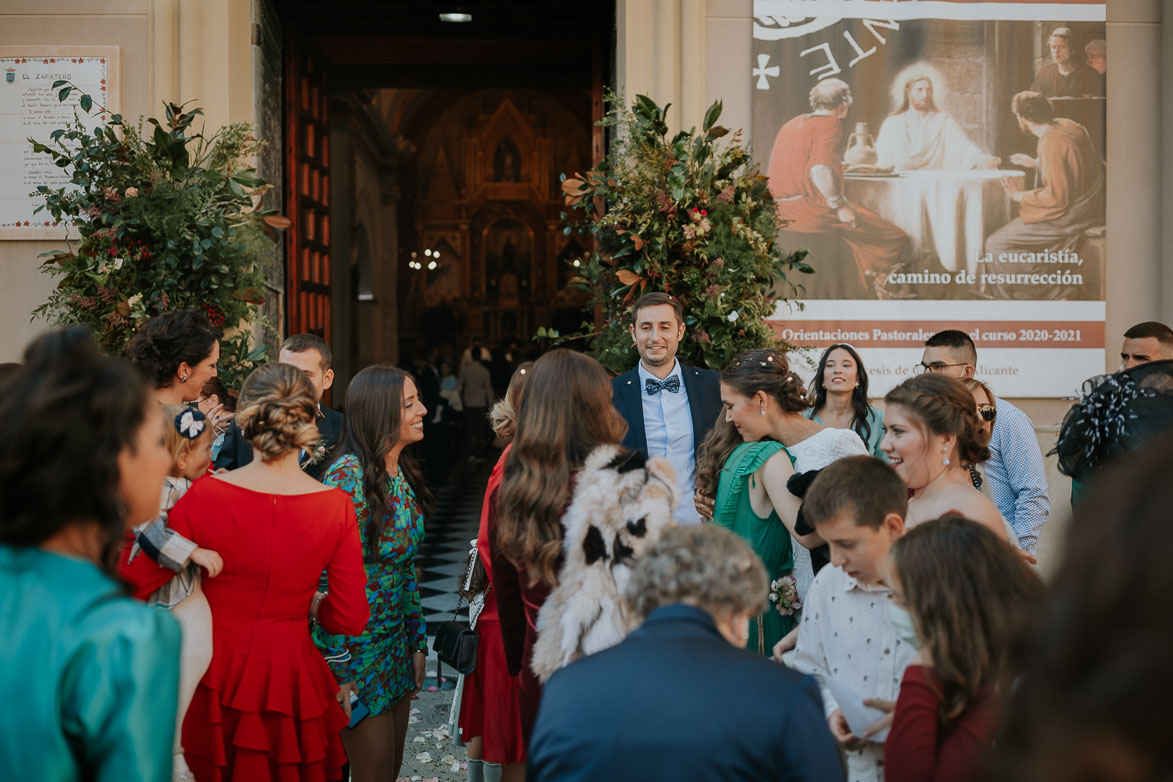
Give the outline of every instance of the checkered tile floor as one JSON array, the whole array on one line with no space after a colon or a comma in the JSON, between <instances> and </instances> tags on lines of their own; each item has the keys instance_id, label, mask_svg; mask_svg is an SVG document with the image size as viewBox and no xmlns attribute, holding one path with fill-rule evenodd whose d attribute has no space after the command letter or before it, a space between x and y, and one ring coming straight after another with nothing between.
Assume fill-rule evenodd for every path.
<instances>
[{"instance_id":1,"label":"checkered tile floor","mask_svg":"<svg viewBox=\"0 0 1173 782\"><path fill-rule=\"evenodd\" d=\"M429 631L429 651L433 634L431 629L441 622L451 621L457 604L459 585L463 575L470 542L477 534L485 486L496 457L492 455L489 460L474 466L466 464L453 477L448 486L439 493L436 510L428 523L424 540L417 554L417 564L420 574L420 591L425 620ZM457 618L467 623L467 606L462 605Z\"/></svg>"}]
</instances>

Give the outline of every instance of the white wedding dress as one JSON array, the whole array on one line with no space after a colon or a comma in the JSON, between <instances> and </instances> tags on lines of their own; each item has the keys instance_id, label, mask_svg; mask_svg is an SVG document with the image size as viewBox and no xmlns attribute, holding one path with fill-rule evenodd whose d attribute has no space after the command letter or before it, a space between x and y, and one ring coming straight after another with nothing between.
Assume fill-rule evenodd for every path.
<instances>
[{"instance_id":1,"label":"white wedding dress","mask_svg":"<svg viewBox=\"0 0 1173 782\"><path fill-rule=\"evenodd\" d=\"M788 446L787 450L793 459L793 467L796 473L822 469L838 459L855 455L869 455L866 445L853 430L827 427L808 438L792 446ZM792 550L794 566L792 571L800 599L804 599L814 576L810 552L792 537Z\"/></svg>"}]
</instances>

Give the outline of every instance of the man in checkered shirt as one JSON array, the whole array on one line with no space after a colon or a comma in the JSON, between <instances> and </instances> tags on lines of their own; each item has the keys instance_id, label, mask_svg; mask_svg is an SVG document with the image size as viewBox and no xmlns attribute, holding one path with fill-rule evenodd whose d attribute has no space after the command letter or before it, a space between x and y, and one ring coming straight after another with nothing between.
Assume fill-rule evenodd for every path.
<instances>
[{"instance_id":1,"label":"man in checkered shirt","mask_svg":"<svg viewBox=\"0 0 1173 782\"><path fill-rule=\"evenodd\" d=\"M1020 409L1001 398L995 398L996 412L989 445L991 457L984 465L985 476L995 503L1002 516L1012 525L1022 549L1035 556L1041 530L1049 516L1050 504L1043 458L1032 422ZM977 358L975 345L969 335L959 330L944 330L926 340L921 366L922 370L960 379L975 376Z\"/></svg>"}]
</instances>

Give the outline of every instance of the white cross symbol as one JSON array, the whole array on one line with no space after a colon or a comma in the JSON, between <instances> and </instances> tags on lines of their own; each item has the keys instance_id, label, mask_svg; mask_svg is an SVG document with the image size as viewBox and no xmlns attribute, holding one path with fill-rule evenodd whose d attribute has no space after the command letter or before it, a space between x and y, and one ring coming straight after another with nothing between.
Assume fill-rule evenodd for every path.
<instances>
[{"instance_id":1,"label":"white cross symbol","mask_svg":"<svg viewBox=\"0 0 1173 782\"><path fill-rule=\"evenodd\" d=\"M753 75L758 77L756 87L760 90L768 90L770 86L767 77L778 77L780 74L780 67L776 65L767 68L771 55L763 53L757 56L758 66L753 69Z\"/></svg>"}]
</instances>

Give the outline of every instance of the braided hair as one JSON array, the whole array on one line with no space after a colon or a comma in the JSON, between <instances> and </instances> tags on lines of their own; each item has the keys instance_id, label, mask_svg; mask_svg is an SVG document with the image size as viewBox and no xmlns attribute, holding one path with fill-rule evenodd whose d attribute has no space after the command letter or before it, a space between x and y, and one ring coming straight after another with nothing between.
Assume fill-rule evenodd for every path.
<instances>
[{"instance_id":1,"label":"braided hair","mask_svg":"<svg viewBox=\"0 0 1173 782\"><path fill-rule=\"evenodd\" d=\"M236 420L243 436L259 453L263 461L274 461L294 449L312 449L319 437L316 421L317 408L313 389L304 373L287 364L266 364L251 372L242 386Z\"/></svg>"},{"instance_id":2,"label":"braided hair","mask_svg":"<svg viewBox=\"0 0 1173 782\"><path fill-rule=\"evenodd\" d=\"M938 374L926 373L908 379L887 393L885 399L886 405L900 405L923 423L926 429L934 435L954 435L957 439L958 458L964 463L977 464L990 459L989 434L983 429L975 408L973 396L959 380Z\"/></svg>"}]
</instances>

